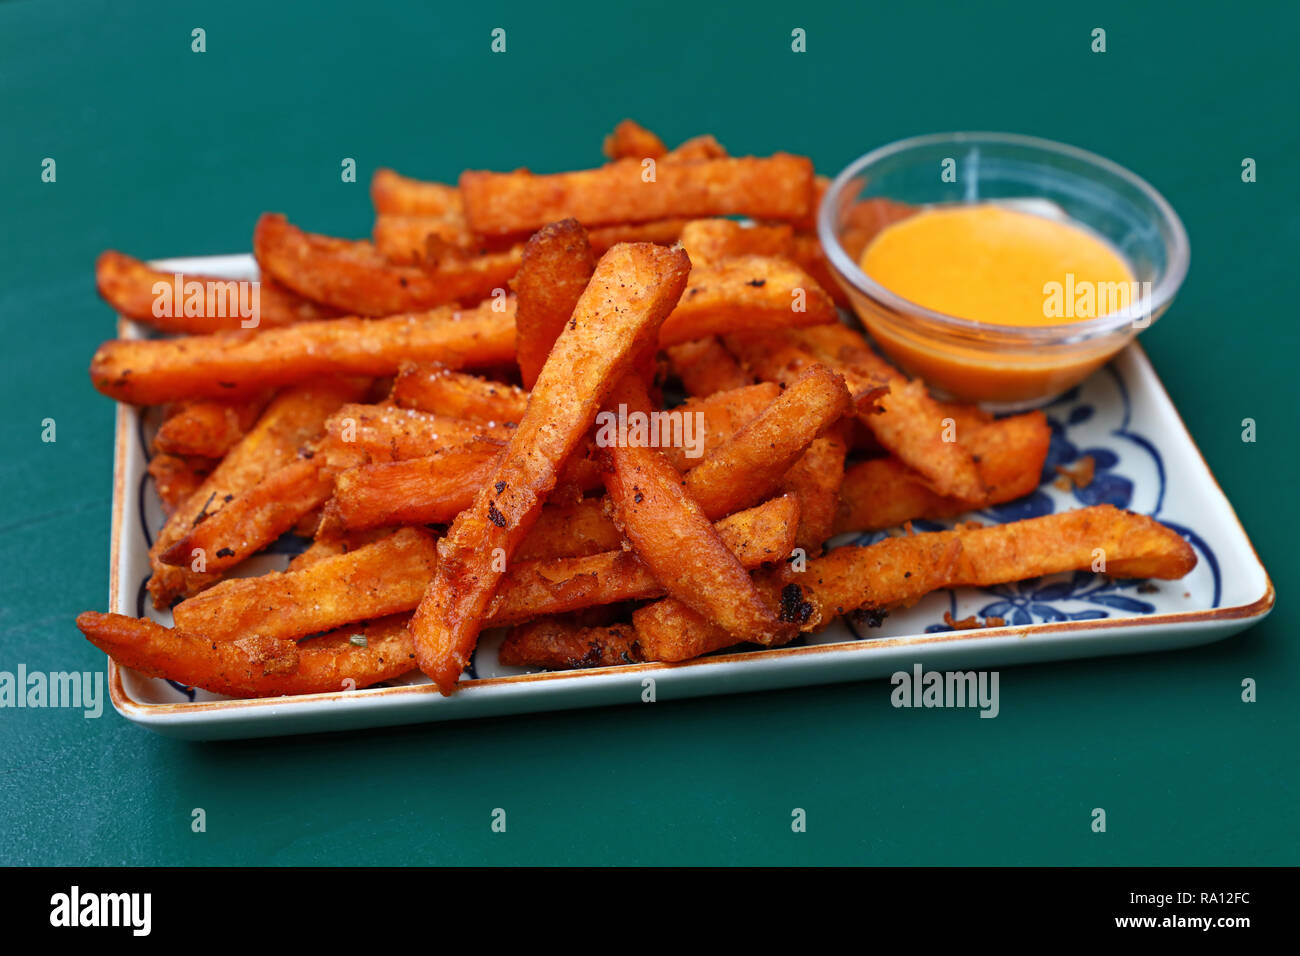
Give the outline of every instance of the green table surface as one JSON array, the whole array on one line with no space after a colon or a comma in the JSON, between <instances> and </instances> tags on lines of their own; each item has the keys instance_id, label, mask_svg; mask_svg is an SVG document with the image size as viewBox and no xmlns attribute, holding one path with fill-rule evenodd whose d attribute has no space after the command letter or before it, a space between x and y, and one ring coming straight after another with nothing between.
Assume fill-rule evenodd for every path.
<instances>
[{"instance_id":1,"label":"green table surface","mask_svg":"<svg viewBox=\"0 0 1300 956\"><path fill-rule=\"evenodd\" d=\"M0 294L4 403L0 421L0 671L103 669L104 659L72 626L75 613L107 604L113 404L91 390L86 363L114 320L93 289L92 261L106 247L147 258L247 251L256 215L278 209L311 230L362 237L372 224L366 183L376 166L451 182L464 167L548 171L594 165L604 133L630 115L674 141L708 130L736 153L803 152L829 175L869 148L911 134L956 129L1006 129L1064 141L1105 154L1151 180L1182 214L1192 240L1192 269L1179 300L1142 341L1281 593L1274 616L1241 636L1195 650L1003 670L1001 716L986 721L965 710L893 710L886 681L335 735L198 745L157 737L108 711L96 721L69 710L0 710L0 862L139 864L814 863L849 864L1294 864L1300 655L1289 598L1296 575L1296 278L1300 241L1295 7L1179 4L795 4L753 1L724 12L699 3L613 4L272 4L229 0L201 5L13 2L0 6ZM341 158L357 159L358 183L340 182ZM1107 833L1091 832L1091 808L1107 809ZM492 28L507 30L507 53L489 51ZM1242 678L1258 681L1258 702L1240 701ZM1090 52L1092 28L1107 30L1107 52ZM1242 183L1242 158L1257 160L1258 182ZM191 52L192 28L206 29L207 53ZM791 52L793 28L807 30L807 53ZM1244 417L1257 420L1257 443L1240 440ZM807 810L807 833L791 832L794 807ZM43 158L57 160L57 182L41 182ZM42 419L56 419L57 442L41 441ZM207 832L191 832L193 808L206 810ZM490 829L495 807L508 812L506 833Z\"/></svg>"}]
</instances>

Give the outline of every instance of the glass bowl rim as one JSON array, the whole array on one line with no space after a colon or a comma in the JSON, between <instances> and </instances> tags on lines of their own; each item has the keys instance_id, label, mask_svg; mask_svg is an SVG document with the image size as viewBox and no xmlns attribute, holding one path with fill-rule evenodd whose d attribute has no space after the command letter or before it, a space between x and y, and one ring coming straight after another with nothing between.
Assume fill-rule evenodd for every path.
<instances>
[{"instance_id":1,"label":"glass bowl rim","mask_svg":"<svg viewBox=\"0 0 1300 956\"><path fill-rule=\"evenodd\" d=\"M1076 342L1110 334L1146 315L1152 324L1173 299L1185 279L1190 265L1190 247L1185 227L1169 202L1146 180L1121 165L1092 152L1052 140L1020 134L985 131L960 131L919 135L899 140L877 147L852 162L837 175L826 190L817 213L817 236L832 267L858 291L896 311L917 315L952 332L989 334L991 330L1034 343ZM926 308L893 292L869 277L844 249L833 226L841 194L866 168L887 158L912 149L948 143L961 144L973 141L1025 147L1076 159L1096 167L1124 181L1144 195L1158 211L1172 239L1166 243L1167 265L1163 276L1153 288L1146 305L1131 304L1123 310L1083 321L1041 326L999 326L967 319Z\"/></svg>"}]
</instances>

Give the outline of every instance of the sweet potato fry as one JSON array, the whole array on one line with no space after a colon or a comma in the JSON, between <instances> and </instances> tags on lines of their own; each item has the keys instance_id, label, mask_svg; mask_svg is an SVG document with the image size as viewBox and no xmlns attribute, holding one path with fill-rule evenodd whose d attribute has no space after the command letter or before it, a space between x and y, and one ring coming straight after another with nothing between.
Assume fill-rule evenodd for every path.
<instances>
[{"instance_id":1,"label":"sweet potato fry","mask_svg":"<svg viewBox=\"0 0 1300 956\"><path fill-rule=\"evenodd\" d=\"M498 650L498 661L506 666L538 667L559 670L614 666L639 663L645 659L637 639L635 628L627 624L596 627L585 627L555 618L544 618L513 628Z\"/></svg>"},{"instance_id":2,"label":"sweet potato fry","mask_svg":"<svg viewBox=\"0 0 1300 956\"><path fill-rule=\"evenodd\" d=\"M555 558L584 556L622 549L624 542L623 535L608 513L605 498L589 497L566 503L549 502L542 510L535 524L516 552L516 562Z\"/></svg>"},{"instance_id":3,"label":"sweet potato fry","mask_svg":"<svg viewBox=\"0 0 1300 956\"><path fill-rule=\"evenodd\" d=\"M844 289L836 278L817 236L809 233L798 233L793 236L790 251L786 254L811 276L832 298L837 306L846 309L851 308L852 303Z\"/></svg>"},{"instance_id":4,"label":"sweet potato fry","mask_svg":"<svg viewBox=\"0 0 1300 956\"><path fill-rule=\"evenodd\" d=\"M418 662L445 695L451 693L474 647L485 612L502 574L498 554L509 560L534 523L563 466L582 439L613 384L652 347L656 334L684 288L690 263L684 253L650 245L620 245L603 255L567 326L556 341L530 397L528 408L499 464L494 480L481 490L473 505L457 518L443 544L437 573L411 623Z\"/></svg>"},{"instance_id":5,"label":"sweet potato fry","mask_svg":"<svg viewBox=\"0 0 1300 956\"><path fill-rule=\"evenodd\" d=\"M433 580L440 550L426 530L406 527L390 537L356 549L317 560L298 571L227 580L175 606L176 627L215 641L228 641L254 634L287 639L414 608ZM483 619L483 627L516 623L539 616L663 595L663 588L636 555L621 549L588 556L516 562L505 575ZM744 567L751 569L786 558L798 523L798 505L792 498L782 497L724 519L715 526L721 538Z\"/></svg>"},{"instance_id":6,"label":"sweet potato fry","mask_svg":"<svg viewBox=\"0 0 1300 956\"><path fill-rule=\"evenodd\" d=\"M495 311L491 303L463 311L447 307L424 313L371 320L348 318L304 323L251 335L239 332L160 340L114 340L99 346L89 370L94 387L111 398L133 404L156 404L198 397L230 399L249 396L270 386L291 384L330 374L382 376L396 373L404 361L440 362L447 366L480 367L514 361L513 299L505 299L503 311Z\"/></svg>"},{"instance_id":7,"label":"sweet potato fry","mask_svg":"<svg viewBox=\"0 0 1300 956\"><path fill-rule=\"evenodd\" d=\"M763 604L749 577L714 529L708 516L684 486L680 473L654 448L617 445L606 449L612 466L604 480L615 520L639 557L667 591L731 633L767 644L782 630L776 616ZM644 385L637 376L627 376L614 388L609 404L649 413L652 407Z\"/></svg>"},{"instance_id":8,"label":"sweet potato fry","mask_svg":"<svg viewBox=\"0 0 1300 956\"><path fill-rule=\"evenodd\" d=\"M1197 558L1189 545L1175 532L1151 518L1102 505L1000 525L891 537L870 546L839 548L809 562L804 574L785 573L786 587L796 583L802 591L798 624L806 631L824 628L833 616L862 608L878 609L912 602L930 590L953 587L985 587L1065 571L1091 569L1101 556L1107 574L1118 577L1180 578L1194 568Z\"/></svg>"},{"instance_id":9,"label":"sweet potato fry","mask_svg":"<svg viewBox=\"0 0 1300 956\"><path fill-rule=\"evenodd\" d=\"M417 605L437 562L437 549L433 536L420 528L404 528L390 537L348 553L322 559L301 572L272 572L255 578L229 579L178 604L173 611L177 628L218 642L256 635L286 639L324 631L343 624L410 610Z\"/></svg>"},{"instance_id":10,"label":"sweet potato fry","mask_svg":"<svg viewBox=\"0 0 1300 956\"><path fill-rule=\"evenodd\" d=\"M717 218L692 220L682 229L680 241L695 266L737 256L790 257L793 249L793 229L788 223L744 225L734 220Z\"/></svg>"},{"instance_id":11,"label":"sweet potato fry","mask_svg":"<svg viewBox=\"0 0 1300 956\"><path fill-rule=\"evenodd\" d=\"M198 400L180 403L161 425L152 442L155 451L171 455L222 458L253 425L271 399L273 393L268 391L243 401Z\"/></svg>"},{"instance_id":12,"label":"sweet potato fry","mask_svg":"<svg viewBox=\"0 0 1300 956\"><path fill-rule=\"evenodd\" d=\"M307 233L289 224L283 216L263 214L254 233L254 251L261 270L297 293L354 315L383 316L419 311L455 302L470 306L494 294L494 290L504 289L519 267L520 251L515 249L473 257L450 257L433 269L396 265L385 259L370 242L344 240Z\"/></svg>"},{"instance_id":13,"label":"sweet potato fry","mask_svg":"<svg viewBox=\"0 0 1300 956\"><path fill-rule=\"evenodd\" d=\"M334 472L313 454L309 457L300 457L271 472L258 483L215 512L204 517L183 538L160 555L158 560L173 566L192 566L196 553L202 557L207 573L224 571L268 546L306 515L324 504L328 500L334 485Z\"/></svg>"},{"instance_id":14,"label":"sweet potato fry","mask_svg":"<svg viewBox=\"0 0 1300 956\"><path fill-rule=\"evenodd\" d=\"M523 385L528 389L532 388L558 336L568 322L595 268L595 259L583 227L575 219L565 219L545 226L530 238L524 248L521 266L513 284L517 297L516 323L517 331L516 349Z\"/></svg>"},{"instance_id":15,"label":"sweet potato fry","mask_svg":"<svg viewBox=\"0 0 1300 956\"><path fill-rule=\"evenodd\" d=\"M204 460L204 466L197 465L195 459L188 459L160 452L150 459L147 470L152 478L165 513L170 516L197 490L215 465L209 460Z\"/></svg>"},{"instance_id":16,"label":"sweet potato fry","mask_svg":"<svg viewBox=\"0 0 1300 956\"><path fill-rule=\"evenodd\" d=\"M478 243L463 221L457 221L431 216L379 214L371 231L375 250L389 263L408 266L424 266L436 264L430 254L431 246L441 249L455 249L466 255L483 253Z\"/></svg>"},{"instance_id":17,"label":"sweet potato fry","mask_svg":"<svg viewBox=\"0 0 1300 956\"><path fill-rule=\"evenodd\" d=\"M572 217L589 226L684 217L744 215L762 219L794 220L807 215L812 199L812 164L805 158L779 153L769 158L733 158L659 163L653 181L644 181L642 163L635 159L622 160L594 170L546 175L465 171L459 180L468 222L475 233L490 237L533 231L550 222Z\"/></svg>"},{"instance_id":18,"label":"sweet potato fry","mask_svg":"<svg viewBox=\"0 0 1300 956\"><path fill-rule=\"evenodd\" d=\"M845 463L848 447L845 423L840 422L810 444L806 452L790 469L783 478L780 485L781 490L794 496L800 505L800 521L796 544L810 555L819 554L835 522L845 475Z\"/></svg>"},{"instance_id":19,"label":"sweet potato fry","mask_svg":"<svg viewBox=\"0 0 1300 956\"><path fill-rule=\"evenodd\" d=\"M390 169L380 168L375 171L371 180L370 193L376 213L432 217L447 219L463 219L463 204L457 187L440 183L418 180L403 176Z\"/></svg>"},{"instance_id":20,"label":"sweet potato fry","mask_svg":"<svg viewBox=\"0 0 1300 956\"><path fill-rule=\"evenodd\" d=\"M507 423L498 424L448 417L426 412L386 405L348 404L340 408L326 423L326 432L340 448L364 451L373 462L402 461L424 457L480 440L503 442L508 440L514 429Z\"/></svg>"},{"instance_id":21,"label":"sweet potato fry","mask_svg":"<svg viewBox=\"0 0 1300 956\"><path fill-rule=\"evenodd\" d=\"M701 463L686 474L686 488L708 515L723 515L751 505L767 496L777 487L788 470L805 452L811 443L850 410L849 397L842 378L824 366L814 366L792 384L768 407L740 430L723 446L707 455Z\"/></svg>"},{"instance_id":22,"label":"sweet potato fry","mask_svg":"<svg viewBox=\"0 0 1300 956\"><path fill-rule=\"evenodd\" d=\"M504 447L502 442L479 441L448 449L423 457L364 465L338 473L323 520L325 527L355 531L388 525L448 523L472 503L478 490L493 474L496 460Z\"/></svg>"},{"instance_id":23,"label":"sweet potato fry","mask_svg":"<svg viewBox=\"0 0 1300 956\"><path fill-rule=\"evenodd\" d=\"M240 330L246 320L239 310L238 280L195 274L180 274L179 296L177 292L177 274L154 269L139 260L111 250L101 254L96 263L96 282L100 296L121 315L164 331L183 334L200 334L228 330ZM324 319L340 315L337 310L306 299L263 276L258 285L257 329L270 329L298 322ZM187 293L186 286L198 282L203 291L202 297ZM164 309L160 304L160 296L171 306ZM207 291L210 287L214 292L210 303Z\"/></svg>"},{"instance_id":24,"label":"sweet potato fry","mask_svg":"<svg viewBox=\"0 0 1300 956\"><path fill-rule=\"evenodd\" d=\"M752 384L755 378L744 370L716 337L708 337L672 346L666 349L672 371L679 379L688 394L692 396L704 396Z\"/></svg>"},{"instance_id":25,"label":"sweet potato fry","mask_svg":"<svg viewBox=\"0 0 1300 956\"><path fill-rule=\"evenodd\" d=\"M310 546L292 559L286 570L290 572L303 570L325 558L347 553L390 536L399 529L393 527L369 529L357 532L319 533Z\"/></svg>"},{"instance_id":26,"label":"sweet potato fry","mask_svg":"<svg viewBox=\"0 0 1300 956\"><path fill-rule=\"evenodd\" d=\"M660 332L660 343L664 347L704 337L757 328L792 328L838 322L833 300L806 273L787 260L757 256L739 256L692 267L688 288Z\"/></svg>"},{"instance_id":27,"label":"sweet potato fry","mask_svg":"<svg viewBox=\"0 0 1300 956\"><path fill-rule=\"evenodd\" d=\"M602 255L615 245L626 242L631 243L647 242L666 245L671 245L677 242L686 223L692 220L676 217L639 223L621 224L590 228L587 231L589 243L593 252L597 256Z\"/></svg>"},{"instance_id":28,"label":"sweet potato fry","mask_svg":"<svg viewBox=\"0 0 1300 956\"><path fill-rule=\"evenodd\" d=\"M485 626L513 624L534 618L597 606L661 596L666 590L644 563L631 551L617 550L581 557L516 562L505 575L489 607ZM751 569L783 560L790 554L798 521L798 505L792 498L782 497L725 518L714 525L719 537L743 568Z\"/></svg>"},{"instance_id":29,"label":"sweet potato fry","mask_svg":"<svg viewBox=\"0 0 1300 956\"><path fill-rule=\"evenodd\" d=\"M400 406L454 418L494 423L517 423L522 417L528 401L528 393L519 387L451 370L438 365L409 363L403 366L394 384L391 397Z\"/></svg>"},{"instance_id":30,"label":"sweet potato fry","mask_svg":"<svg viewBox=\"0 0 1300 956\"><path fill-rule=\"evenodd\" d=\"M148 586L156 608L167 607L175 597L193 594L217 579L219 575L209 572L200 573L162 563L160 557L180 540L203 518L254 486L266 476L295 457L300 449L321 435L327 417L343 403L363 395L369 387L369 381L358 379L330 379L286 389L273 400L256 424L230 452L196 491L169 517L150 550L152 573Z\"/></svg>"},{"instance_id":31,"label":"sweet potato fry","mask_svg":"<svg viewBox=\"0 0 1300 956\"><path fill-rule=\"evenodd\" d=\"M409 615L396 615L298 642L255 635L229 642L216 642L179 630L169 629L153 621L87 611L77 617L77 625L89 641L123 665L150 676L161 677L232 697L246 698L335 692L366 687L414 670L414 660L406 625Z\"/></svg>"},{"instance_id":32,"label":"sweet potato fry","mask_svg":"<svg viewBox=\"0 0 1300 956\"><path fill-rule=\"evenodd\" d=\"M609 160L657 158L667 153L667 148L659 137L633 120L625 119L616 126L613 132L604 139L603 152Z\"/></svg>"},{"instance_id":33,"label":"sweet potato fry","mask_svg":"<svg viewBox=\"0 0 1300 956\"><path fill-rule=\"evenodd\" d=\"M729 155L726 149L710 134L703 134L684 141L672 150L665 154L664 159L670 162L687 162L725 158Z\"/></svg>"},{"instance_id":34,"label":"sweet potato fry","mask_svg":"<svg viewBox=\"0 0 1300 956\"><path fill-rule=\"evenodd\" d=\"M988 491L977 503L935 494L921 476L894 457L867 460L849 469L845 475L833 531L839 533L890 528L918 518L935 519L953 517L968 511L1021 498L1037 488L1050 440L1050 430L1042 411L1034 412L968 427L958 424L959 433L965 436L963 443L972 454L982 483Z\"/></svg>"}]
</instances>

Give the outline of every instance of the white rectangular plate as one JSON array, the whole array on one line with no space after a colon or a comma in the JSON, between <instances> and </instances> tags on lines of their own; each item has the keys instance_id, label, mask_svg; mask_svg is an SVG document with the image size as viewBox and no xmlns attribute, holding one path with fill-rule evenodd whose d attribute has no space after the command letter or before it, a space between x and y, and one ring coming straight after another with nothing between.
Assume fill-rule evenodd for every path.
<instances>
[{"instance_id":1,"label":"white rectangular plate","mask_svg":"<svg viewBox=\"0 0 1300 956\"><path fill-rule=\"evenodd\" d=\"M458 693L442 698L420 674L377 688L286 698L240 701L141 675L110 662L110 696L120 714L155 731L183 738L218 739L351 729L448 719L640 702L647 677L654 679L657 700L881 677L921 664L925 669L988 668L1032 662L1170 649L1207 643L1240 631L1266 616L1274 602L1274 589L1234 512L1210 473L1143 351L1135 344L1078 388L1044 408L1054 431L1043 485L1029 497L968 516L986 522L1002 522L1104 502L1154 516L1184 535L1196 550L1199 565L1182 581L1144 583L1084 573L1059 575L993 588L939 592L873 626L844 622L781 649L726 651L684 664L647 664L539 674L497 663L501 632L485 633ZM154 612L147 598L148 547L164 519L147 468L149 437L157 423L135 408L119 404L116 428L110 606L115 612L170 622L170 612ZM155 264L158 268L240 278L256 277L255 261L245 255L168 260ZM1096 477L1086 489L1063 491L1053 485L1053 468L1087 454L1096 462ZM293 548L287 543L247 562L240 574L258 574L285 567ZM1005 627L952 631L942 622L945 611L957 620L973 614L1005 619ZM143 336L143 330L123 319L119 333L125 337ZM951 526L915 521L917 531ZM868 542L882 535L840 538Z\"/></svg>"}]
</instances>

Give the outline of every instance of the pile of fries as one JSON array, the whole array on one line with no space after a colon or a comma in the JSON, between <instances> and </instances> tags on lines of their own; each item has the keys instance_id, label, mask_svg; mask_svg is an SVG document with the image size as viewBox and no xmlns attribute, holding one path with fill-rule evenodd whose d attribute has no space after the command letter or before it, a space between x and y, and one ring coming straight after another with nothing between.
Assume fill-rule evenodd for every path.
<instances>
[{"instance_id":1,"label":"pile of fries","mask_svg":"<svg viewBox=\"0 0 1300 956\"><path fill-rule=\"evenodd\" d=\"M150 552L154 607L172 608L174 625L90 611L77 618L84 636L126 667L235 697L261 697L366 687L421 669L444 695L453 693L484 628L511 627L499 653L502 663L556 669L683 661L740 643L777 647L842 615L907 606L934 589L990 585L1098 565L1114 576L1179 578L1196 564L1189 545L1151 518L1099 506L998 526L912 534L910 520L945 518L1023 496L1037 488L1050 436L1040 411L996 420L973 407L943 403L881 359L860 334L839 321L836 290L811 226L823 184L805 157L732 158L708 135L668 150L655 134L626 121L607 139L604 166L566 174L464 172L457 188L376 172L374 242L309 235L275 214L261 217L252 240L262 276L256 329L201 301L167 317L154 315L160 290L180 301L193 276L163 275L124 255L107 251L96 267L100 293L119 313L168 335L104 343L90 365L94 387L122 403L165 406L149 467L168 517ZM290 531L314 540L283 572L232 578L228 573ZM661 421L667 411L695 424L695 443L597 427L598 419ZM836 533L904 528L872 546L824 547ZM663 392L688 397L669 409Z\"/></svg>"}]
</instances>

